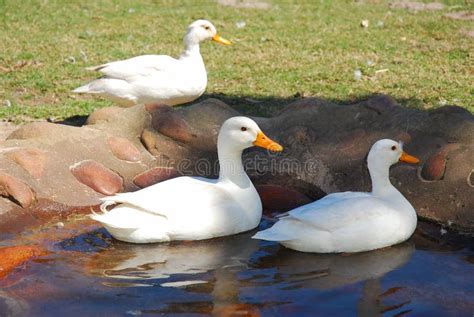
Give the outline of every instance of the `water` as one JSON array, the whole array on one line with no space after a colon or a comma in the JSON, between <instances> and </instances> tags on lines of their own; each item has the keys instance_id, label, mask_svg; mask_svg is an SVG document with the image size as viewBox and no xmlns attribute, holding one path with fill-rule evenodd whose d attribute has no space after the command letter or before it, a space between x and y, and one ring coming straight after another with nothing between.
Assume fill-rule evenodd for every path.
<instances>
[{"instance_id":1,"label":"water","mask_svg":"<svg viewBox=\"0 0 474 317\"><path fill-rule=\"evenodd\" d=\"M161 315L184 316L205 316L211 314L229 316L474 316L474 249L471 241L455 248L442 241L438 242L418 232L409 242L382 250L350 255L323 255L299 253L284 248L275 243L250 239L251 233L206 241L148 245L133 245L115 241L102 229L97 229L54 243L51 254L29 263L0 283L0 316L150 316ZM262 227L269 225L264 220Z\"/></svg>"}]
</instances>

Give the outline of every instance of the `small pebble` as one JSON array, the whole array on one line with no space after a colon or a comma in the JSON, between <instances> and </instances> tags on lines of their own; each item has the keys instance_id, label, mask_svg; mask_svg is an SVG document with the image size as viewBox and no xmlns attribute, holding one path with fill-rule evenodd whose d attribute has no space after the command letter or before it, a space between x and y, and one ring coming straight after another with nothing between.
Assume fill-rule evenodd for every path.
<instances>
[{"instance_id":1,"label":"small pebble","mask_svg":"<svg viewBox=\"0 0 474 317\"><path fill-rule=\"evenodd\" d=\"M135 9L131 8L129 8L128 11L128 13L134 13L135 11Z\"/></svg>"},{"instance_id":2,"label":"small pebble","mask_svg":"<svg viewBox=\"0 0 474 317\"><path fill-rule=\"evenodd\" d=\"M443 235L447 234L447 230L443 228L440 229L440 234Z\"/></svg>"},{"instance_id":3,"label":"small pebble","mask_svg":"<svg viewBox=\"0 0 474 317\"><path fill-rule=\"evenodd\" d=\"M358 81L361 80L362 76L362 73L360 69L356 69L354 72L354 80Z\"/></svg>"},{"instance_id":4,"label":"small pebble","mask_svg":"<svg viewBox=\"0 0 474 317\"><path fill-rule=\"evenodd\" d=\"M74 64L76 63L76 61L75 57L71 56L68 57L64 60L69 63Z\"/></svg>"},{"instance_id":5,"label":"small pebble","mask_svg":"<svg viewBox=\"0 0 474 317\"><path fill-rule=\"evenodd\" d=\"M247 24L243 21L239 21L235 23L236 27L240 29L240 28L244 28L246 25Z\"/></svg>"},{"instance_id":6,"label":"small pebble","mask_svg":"<svg viewBox=\"0 0 474 317\"><path fill-rule=\"evenodd\" d=\"M4 106L7 107L11 107L12 105L11 101L7 99L7 100L4 101Z\"/></svg>"},{"instance_id":7,"label":"small pebble","mask_svg":"<svg viewBox=\"0 0 474 317\"><path fill-rule=\"evenodd\" d=\"M87 62L88 60L87 54L83 51L81 49L80 54L80 55L83 61Z\"/></svg>"},{"instance_id":8,"label":"small pebble","mask_svg":"<svg viewBox=\"0 0 474 317\"><path fill-rule=\"evenodd\" d=\"M57 229L65 228L63 227L65 226L63 222L57 222L56 225L55 225Z\"/></svg>"},{"instance_id":9,"label":"small pebble","mask_svg":"<svg viewBox=\"0 0 474 317\"><path fill-rule=\"evenodd\" d=\"M361 24L360 22L361 27L366 28L368 28L369 24L369 20L365 19L361 21Z\"/></svg>"}]
</instances>

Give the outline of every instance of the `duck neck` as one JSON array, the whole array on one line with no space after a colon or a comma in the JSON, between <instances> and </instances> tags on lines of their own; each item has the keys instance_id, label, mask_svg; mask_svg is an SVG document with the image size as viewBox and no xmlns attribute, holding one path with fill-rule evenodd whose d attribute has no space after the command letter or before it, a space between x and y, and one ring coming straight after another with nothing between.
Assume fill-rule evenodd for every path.
<instances>
[{"instance_id":1,"label":"duck neck","mask_svg":"<svg viewBox=\"0 0 474 317\"><path fill-rule=\"evenodd\" d=\"M370 159L368 162L368 167L371 178L372 186L372 194L376 196L384 196L393 192L394 188L390 181L389 175L389 171L390 167L383 164L376 164L379 162L372 162Z\"/></svg>"},{"instance_id":2,"label":"duck neck","mask_svg":"<svg viewBox=\"0 0 474 317\"><path fill-rule=\"evenodd\" d=\"M187 36L186 36L184 40L185 47L183 52L180 57L180 59L192 57L201 57L200 53L200 49L199 42Z\"/></svg>"},{"instance_id":3,"label":"duck neck","mask_svg":"<svg viewBox=\"0 0 474 317\"><path fill-rule=\"evenodd\" d=\"M218 140L218 157L220 168L219 177L219 181L226 182L231 182L242 188L248 187L251 183L243 167L242 160L242 150L233 148L234 147L227 145L224 141Z\"/></svg>"}]
</instances>

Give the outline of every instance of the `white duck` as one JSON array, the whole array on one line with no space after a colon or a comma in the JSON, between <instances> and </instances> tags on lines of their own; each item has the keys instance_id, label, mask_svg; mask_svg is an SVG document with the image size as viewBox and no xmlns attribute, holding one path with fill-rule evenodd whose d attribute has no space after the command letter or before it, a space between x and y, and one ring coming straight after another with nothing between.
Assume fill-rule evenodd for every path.
<instances>
[{"instance_id":1,"label":"white duck","mask_svg":"<svg viewBox=\"0 0 474 317\"><path fill-rule=\"evenodd\" d=\"M218 179L209 179L198 177L180 177L159 183L135 192L119 194L104 198L101 207L103 214L92 214L92 218L102 223L109 232L118 240L135 243L149 243L176 240L198 240L235 234L253 229L259 224L262 213L262 205L258 193L244 170L241 157L243 150L255 145L275 151L281 151L282 147L264 135L256 123L251 119L244 117L234 117L225 121L219 132L217 144L220 171ZM120 204L108 212L107 207L113 204Z\"/></svg>"},{"instance_id":2,"label":"white duck","mask_svg":"<svg viewBox=\"0 0 474 317\"><path fill-rule=\"evenodd\" d=\"M216 29L208 20L197 20L190 25L184 38L185 50L178 59L165 55L146 55L134 57L126 60L112 62L87 69L101 72L104 76L74 90L75 93L83 93L96 94L124 106L146 103L160 103L172 106L193 101L203 94L207 85L207 75L204 63L200 53L199 42L210 39L223 44L231 44L231 42L217 35Z\"/></svg>"},{"instance_id":3,"label":"white duck","mask_svg":"<svg viewBox=\"0 0 474 317\"><path fill-rule=\"evenodd\" d=\"M286 247L303 252L332 253L341 252L361 252L390 246L407 240L414 232L417 222L416 212L412 206L406 199L391 183L389 177L389 167L399 161L418 164L419 160L403 151L402 144L388 139L384 139L376 142L372 147L368 155L368 167L372 182L372 192L368 193L360 192L346 192L330 194L319 200L297 208L284 215L271 228L258 232L253 238L271 241L277 241Z\"/></svg>"}]
</instances>

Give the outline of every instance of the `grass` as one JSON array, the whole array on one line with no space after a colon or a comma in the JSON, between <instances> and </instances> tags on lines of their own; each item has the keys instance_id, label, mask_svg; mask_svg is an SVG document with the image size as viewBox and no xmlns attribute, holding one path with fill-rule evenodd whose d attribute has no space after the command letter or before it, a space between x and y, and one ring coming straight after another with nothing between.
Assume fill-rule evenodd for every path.
<instances>
[{"instance_id":1,"label":"grass","mask_svg":"<svg viewBox=\"0 0 474 317\"><path fill-rule=\"evenodd\" d=\"M473 39L462 33L474 28L473 21L452 20L442 16L446 13L463 10L474 10L474 5L464 1L444 1L446 9L439 11L426 11L390 10L387 1L269 1L273 6L268 10L264 10L223 6L214 1L133 1L129 0L73 1L47 0L29 1L0 0L0 119L22 121L33 119L62 119L70 116L89 114L96 108L113 104L105 100L72 94L70 90L97 76L84 67L138 55L154 53L176 56L181 52L183 35L187 25L197 18L206 18L213 22L223 36L232 40L236 44L226 47L208 42L201 44L201 50L209 73L208 94L221 96L238 108L249 112L269 114L298 96L315 96L341 103L354 102L374 93L389 94L406 106L429 109L448 104L458 105L474 113L474 92L472 82L474 66ZM357 82L353 74L359 68L364 76ZM362 28L359 23L364 19L369 19L369 28ZM240 20L247 24L242 28L236 27ZM254 101L268 101L260 104Z\"/></svg>"}]
</instances>

